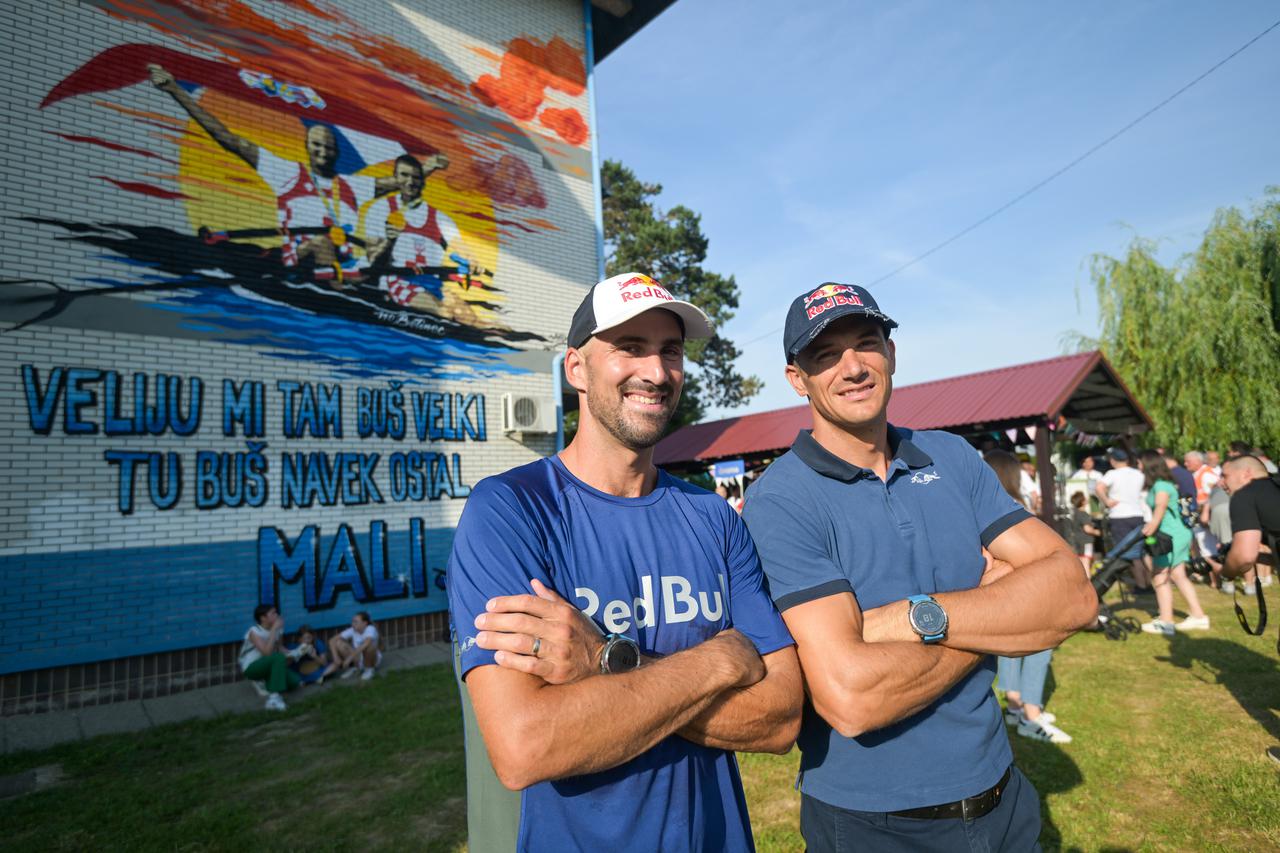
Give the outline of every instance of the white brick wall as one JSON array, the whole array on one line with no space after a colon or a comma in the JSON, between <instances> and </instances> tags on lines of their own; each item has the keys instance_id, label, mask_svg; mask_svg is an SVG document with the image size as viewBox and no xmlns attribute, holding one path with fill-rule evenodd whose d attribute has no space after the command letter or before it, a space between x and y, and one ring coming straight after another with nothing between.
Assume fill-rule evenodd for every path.
<instances>
[{"instance_id":1,"label":"white brick wall","mask_svg":"<svg viewBox=\"0 0 1280 853\"><path fill-rule=\"evenodd\" d=\"M420 91L424 105L443 104L507 128L472 147L475 159L515 156L527 166L548 204L541 209L496 205L493 217L526 225L501 227L493 281L502 305L501 323L547 340L496 352L498 370L447 354L432 365L433 373L383 369L357 379L289 345L233 342L257 330L230 331L195 315L148 306L167 304L168 292L81 299L50 321L12 330L31 310L9 300L10 285L0 288L0 565L10 581L36 555L255 540L260 527L277 527L291 537L313 523L327 536L342 522L361 533L373 519L402 531L415 516L430 528L453 527L464 501L391 502L386 473L390 453L414 449L460 454L467 484L551 452L554 436L504 436L501 408L503 394L550 395L550 361L597 266L591 176L572 165L590 162L588 145L570 146L536 121L518 121L465 89L483 75L499 75L503 51L518 36L542 45L557 37L583 53L582 4L577 0L449 0L442 2L365 0L328 4L319 7L339 10L362 27L363 44L386 38L433 62L464 85L462 90L425 79L401 79ZM145 82L80 95L40 108L54 86L109 48L130 44L155 45L224 64L234 62L212 45L224 43L186 18L179 3L156 19L186 30L185 37L101 8L113 5L21 0L5 18L0 159L6 186L6 240L0 244L0 276L49 279L72 291L94 286L93 279L142 282L149 269L126 266L110 248L69 240L72 231L22 218L166 227L190 235L194 224L183 201L125 191L98 176L180 191L199 192L175 176L196 174L176 137L187 119L174 101ZM199 431L191 437L66 435L61 425L65 390L49 435L32 431L21 366L34 365L43 385L57 366L120 373L125 411L131 410L133 372L198 377L204 381L204 413ZM265 383L269 498L262 508L198 510L194 504L196 451L244 451L245 438L222 435L222 381ZM403 441L356 436L356 389L361 385L386 388L389 381L405 382L404 389L485 395L488 441L419 442L411 429ZM281 452L379 452L377 480L386 504L281 509ZM132 515L117 510L118 469L103 459L104 450L177 451L185 468L180 505L164 512L152 507L141 470ZM284 439L280 429L279 380L343 385L342 439ZM331 46L353 31L281 5L255 1L243 7L282 27L306 28L317 43ZM542 106L588 113L587 97L549 89ZM368 58L369 72L399 78L399 71ZM101 385L97 404L83 409L87 420L102 424ZM83 141L88 137L153 153L153 157ZM447 543L432 543L431 566L441 565ZM88 618L109 620L111 608L101 605ZM468 155L446 150L460 172ZM256 577L256 565L224 567ZM310 328L306 312L297 311L300 330ZM348 592L338 608L358 609ZM57 572L57 560L49 557L41 571ZM145 589L130 607L147 606Z\"/></svg>"}]
</instances>

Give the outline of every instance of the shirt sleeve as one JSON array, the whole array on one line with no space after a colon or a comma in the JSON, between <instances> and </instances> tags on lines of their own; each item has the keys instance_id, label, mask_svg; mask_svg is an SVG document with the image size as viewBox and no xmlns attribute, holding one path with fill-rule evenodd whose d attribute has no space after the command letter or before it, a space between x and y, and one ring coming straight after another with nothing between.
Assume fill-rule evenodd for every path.
<instances>
[{"instance_id":1,"label":"shirt sleeve","mask_svg":"<svg viewBox=\"0 0 1280 853\"><path fill-rule=\"evenodd\" d=\"M745 524L736 511L727 511L728 537L728 588L729 614L732 626L751 640L759 653L764 656L794 643L770 596L756 549Z\"/></svg>"},{"instance_id":2,"label":"shirt sleeve","mask_svg":"<svg viewBox=\"0 0 1280 853\"><path fill-rule=\"evenodd\" d=\"M260 145L258 149L258 162L256 171L278 197L282 195L299 174L299 164L282 158Z\"/></svg>"},{"instance_id":3,"label":"shirt sleeve","mask_svg":"<svg viewBox=\"0 0 1280 853\"><path fill-rule=\"evenodd\" d=\"M349 642L354 641L356 635L354 629L350 627L348 627L338 634L340 638Z\"/></svg>"},{"instance_id":4,"label":"shirt sleeve","mask_svg":"<svg viewBox=\"0 0 1280 853\"><path fill-rule=\"evenodd\" d=\"M746 502L743 517L755 543L772 598L778 610L783 611L806 602L853 590L847 576L831 557L827 547L827 537L821 530L815 529L813 513L804 513L794 502L773 493L753 494L752 499Z\"/></svg>"},{"instance_id":5,"label":"shirt sleeve","mask_svg":"<svg viewBox=\"0 0 1280 853\"><path fill-rule=\"evenodd\" d=\"M1259 510L1252 489L1244 489L1231 497L1229 507L1231 529L1233 533L1262 529Z\"/></svg>"},{"instance_id":6,"label":"shirt sleeve","mask_svg":"<svg viewBox=\"0 0 1280 853\"><path fill-rule=\"evenodd\" d=\"M460 673L464 677L475 666L494 664L494 652L475 645L475 617L485 611L487 603L492 597L532 593L530 582L535 577L551 587L543 538L527 511L508 485L491 479L477 484L468 499L456 530L447 570L447 591L455 637L461 653Z\"/></svg>"},{"instance_id":7,"label":"shirt sleeve","mask_svg":"<svg viewBox=\"0 0 1280 853\"><path fill-rule=\"evenodd\" d=\"M442 237L446 243L450 251L456 252L462 247L458 246L461 241L461 232L452 218L436 208L437 226L440 230Z\"/></svg>"},{"instance_id":8,"label":"shirt sleeve","mask_svg":"<svg viewBox=\"0 0 1280 853\"><path fill-rule=\"evenodd\" d=\"M963 454L970 479L970 495L977 529L981 531L980 538L983 547L987 547L1005 531L1032 516L1030 512L1005 491L993 469L982 459L971 454Z\"/></svg>"}]
</instances>

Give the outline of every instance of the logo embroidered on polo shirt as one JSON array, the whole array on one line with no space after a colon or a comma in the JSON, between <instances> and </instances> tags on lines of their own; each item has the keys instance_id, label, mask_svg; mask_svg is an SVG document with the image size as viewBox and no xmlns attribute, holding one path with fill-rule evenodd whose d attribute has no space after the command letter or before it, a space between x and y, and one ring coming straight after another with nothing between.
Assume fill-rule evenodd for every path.
<instances>
[{"instance_id":1,"label":"logo embroidered on polo shirt","mask_svg":"<svg viewBox=\"0 0 1280 853\"><path fill-rule=\"evenodd\" d=\"M912 475L910 482L914 484L927 484L941 478L940 474L932 472L917 472Z\"/></svg>"}]
</instances>

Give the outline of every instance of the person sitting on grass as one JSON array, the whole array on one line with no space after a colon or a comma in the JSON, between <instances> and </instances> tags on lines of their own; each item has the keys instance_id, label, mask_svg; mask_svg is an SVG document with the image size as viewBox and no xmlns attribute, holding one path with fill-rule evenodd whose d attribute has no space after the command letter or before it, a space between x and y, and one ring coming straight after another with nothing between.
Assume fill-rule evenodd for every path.
<instances>
[{"instance_id":1,"label":"person sitting on grass","mask_svg":"<svg viewBox=\"0 0 1280 853\"><path fill-rule=\"evenodd\" d=\"M343 670L341 678L347 678L362 670L361 677L366 681L376 676L376 667L381 664L382 653L379 647L379 634L366 611L359 611L354 615L350 626L331 639L333 661L326 673L338 669Z\"/></svg>"},{"instance_id":2,"label":"person sitting on grass","mask_svg":"<svg viewBox=\"0 0 1280 853\"><path fill-rule=\"evenodd\" d=\"M240 666L245 677L250 680L264 682L268 693L265 704L266 709L283 711L287 708L280 693L296 688L302 679L289 669L289 659L282 650L281 639L284 628L284 620L275 606L262 604L254 609L254 625L246 632L239 655Z\"/></svg>"},{"instance_id":3,"label":"person sitting on grass","mask_svg":"<svg viewBox=\"0 0 1280 853\"><path fill-rule=\"evenodd\" d=\"M324 641L320 639L310 625L303 625L298 631L293 641L284 647L290 652L289 669L298 675L303 685L321 684L326 676L331 671L327 647Z\"/></svg>"}]
</instances>

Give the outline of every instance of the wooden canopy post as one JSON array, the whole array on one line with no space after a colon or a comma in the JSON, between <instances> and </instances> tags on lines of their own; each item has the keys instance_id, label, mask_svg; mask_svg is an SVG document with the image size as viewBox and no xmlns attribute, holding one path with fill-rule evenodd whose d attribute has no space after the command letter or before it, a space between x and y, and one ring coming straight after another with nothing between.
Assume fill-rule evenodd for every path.
<instances>
[{"instance_id":1,"label":"wooden canopy post","mask_svg":"<svg viewBox=\"0 0 1280 853\"><path fill-rule=\"evenodd\" d=\"M1036 455L1037 475L1039 482L1041 498L1040 518L1055 529L1054 521L1056 508L1057 486L1051 459L1050 431L1047 423L1041 422L1036 425L1036 434L1034 440Z\"/></svg>"}]
</instances>

